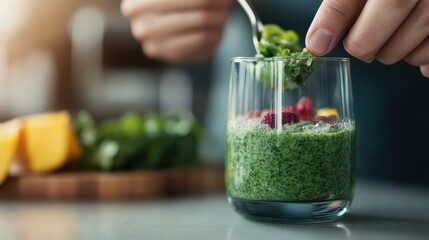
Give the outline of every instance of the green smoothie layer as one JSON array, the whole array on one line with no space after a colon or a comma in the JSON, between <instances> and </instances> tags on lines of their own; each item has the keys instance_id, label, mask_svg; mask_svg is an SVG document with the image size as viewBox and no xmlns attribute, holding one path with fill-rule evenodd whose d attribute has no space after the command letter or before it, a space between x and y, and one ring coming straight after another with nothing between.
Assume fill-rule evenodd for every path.
<instances>
[{"instance_id":1,"label":"green smoothie layer","mask_svg":"<svg viewBox=\"0 0 429 240\"><path fill-rule=\"evenodd\" d=\"M344 199L351 199L353 194L355 163L355 131L352 124L314 124L303 122L293 125L283 125L283 131L279 132L258 121L247 120L236 122L230 122L228 126L227 139L226 168L226 182L228 194L233 197L252 200L289 201L299 202Z\"/></svg>"}]
</instances>

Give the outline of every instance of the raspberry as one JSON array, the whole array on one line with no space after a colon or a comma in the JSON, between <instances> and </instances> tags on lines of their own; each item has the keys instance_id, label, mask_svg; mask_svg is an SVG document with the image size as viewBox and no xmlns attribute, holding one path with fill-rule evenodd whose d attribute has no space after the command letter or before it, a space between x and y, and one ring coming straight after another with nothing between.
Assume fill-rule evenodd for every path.
<instances>
[{"instance_id":1,"label":"raspberry","mask_svg":"<svg viewBox=\"0 0 429 240\"><path fill-rule=\"evenodd\" d=\"M286 112L295 113L293 114L299 115L299 110L297 106L295 105L289 105L285 107L284 110Z\"/></svg>"},{"instance_id":2,"label":"raspberry","mask_svg":"<svg viewBox=\"0 0 429 240\"><path fill-rule=\"evenodd\" d=\"M296 114L284 111L283 110L281 117L282 117L281 121L283 126L284 125L287 123L287 124L298 123L299 121L299 119L297 115ZM277 114L274 112L267 112L264 116L263 114L262 123L269 125L271 128L275 128L276 124L276 120Z\"/></svg>"},{"instance_id":3,"label":"raspberry","mask_svg":"<svg viewBox=\"0 0 429 240\"><path fill-rule=\"evenodd\" d=\"M311 111L301 111L299 117L300 115L300 119L304 121L311 121L313 118L313 112Z\"/></svg>"},{"instance_id":4,"label":"raspberry","mask_svg":"<svg viewBox=\"0 0 429 240\"><path fill-rule=\"evenodd\" d=\"M303 97L298 101L297 106L297 107L299 111L300 119L302 120L311 121L313 118L313 103L311 99L307 97Z\"/></svg>"},{"instance_id":5,"label":"raspberry","mask_svg":"<svg viewBox=\"0 0 429 240\"><path fill-rule=\"evenodd\" d=\"M311 99L307 97L303 97L298 101L297 106L298 110L301 111L313 111L313 103Z\"/></svg>"},{"instance_id":6,"label":"raspberry","mask_svg":"<svg viewBox=\"0 0 429 240\"><path fill-rule=\"evenodd\" d=\"M262 123L269 125L271 128L275 128L276 118L276 114L273 112L268 112L264 114L262 119Z\"/></svg>"},{"instance_id":7,"label":"raspberry","mask_svg":"<svg viewBox=\"0 0 429 240\"><path fill-rule=\"evenodd\" d=\"M299 121L299 119L297 115L291 112L287 112L285 111L283 112L282 113L282 123L283 125L287 123L290 125L293 123L298 123Z\"/></svg>"},{"instance_id":8,"label":"raspberry","mask_svg":"<svg viewBox=\"0 0 429 240\"><path fill-rule=\"evenodd\" d=\"M259 113L261 112L255 111L251 111L246 114L246 119L252 119L259 118L261 114Z\"/></svg>"},{"instance_id":9,"label":"raspberry","mask_svg":"<svg viewBox=\"0 0 429 240\"><path fill-rule=\"evenodd\" d=\"M265 109L261 112L260 116L262 116L262 117L269 113L273 113L276 111L273 109Z\"/></svg>"}]
</instances>

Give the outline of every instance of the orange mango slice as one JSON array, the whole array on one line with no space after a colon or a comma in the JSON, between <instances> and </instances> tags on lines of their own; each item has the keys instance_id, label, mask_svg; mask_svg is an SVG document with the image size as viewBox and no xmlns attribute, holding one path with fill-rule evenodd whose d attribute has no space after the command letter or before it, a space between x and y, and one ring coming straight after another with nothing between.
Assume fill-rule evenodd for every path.
<instances>
[{"instance_id":1,"label":"orange mango slice","mask_svg":"<svg viewBox=\"0 0 429 240\"><path fill-rule=\"evenodd\" d=\"M0 185L5 181L9 168L10 164L14 157L17 149L19 136L21 128L21 121L17 120L13 120L8 122L2 123L0 125Z\"/></svg>"},{"instance_id":2,"label":"orange mango slice","mask_svg":"<svg viewBox=\"0 0 429 240\"><path fill-rule=\"evenodd\" d=\"M336 116L337 119L339 119L339 115L336 109L334 108L321 108L316 111L316 116L321 117L325 117Z\"/></svg>"},{"instance_id":3,"label":"orange mango slice","mask_svg":"<svg viewBox=\"0 0 429 240\"><path fill-rule=\"evenodd\" d=\"M46 113L29 116L22 118L22 128L18 150L18 154L22 157L25 168L34 173L46 173L54 171L65 165L65 164L71 153L70 149L71 141L70 116L68 112L57 112L53 113Z\"/></svg>"}]
</instances>

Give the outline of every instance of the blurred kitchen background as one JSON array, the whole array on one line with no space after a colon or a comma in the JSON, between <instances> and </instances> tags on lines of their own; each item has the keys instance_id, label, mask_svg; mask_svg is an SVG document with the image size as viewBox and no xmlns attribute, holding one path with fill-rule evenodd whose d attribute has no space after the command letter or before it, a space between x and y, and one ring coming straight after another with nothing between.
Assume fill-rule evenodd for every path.
<instances>
[{"instance_id":1,"label":"blurred kitchen background","mask_svg":"<svg viewBox=\"0 0 429 240\"><path fill-rule=\"evenodd\" d=\"M251 41L249 21L237 6L233 11L216 55L210 61L184 66L174 66L148 59L142 54L140 45L133 39L128 22L119 12L120 0L0 0L0 120L7 120L18 116L45 111L66 109L73 113L85 108L99 120L118 116L130 110L140 113L157 112L166 113L182 110L191 110L203 124L208 134L202 147L202 158L222 162L224 153L229 64L229 59L234 56L251 56L255 54ZM429 123L429 80L422 77L418 69L403 62L390 66L384 66L376 62L368 64L352 59L352 70L356 122L357 126L358 174L360 178L424 186L429 186ZM253 0L254 4L264 23L275 23L298 32L303 43L306 31L321 1L277 0ZM330 54L334 56L348 56L341 45Z\"/></svg>"}]
</instances>

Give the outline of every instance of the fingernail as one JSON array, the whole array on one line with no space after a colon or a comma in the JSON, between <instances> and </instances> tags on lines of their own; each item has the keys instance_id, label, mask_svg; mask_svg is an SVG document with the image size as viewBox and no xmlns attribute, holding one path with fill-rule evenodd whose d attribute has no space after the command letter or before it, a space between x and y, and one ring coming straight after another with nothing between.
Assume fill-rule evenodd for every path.
<instances>
[{"instance_id":1,"label":"fingernail","mask_svg":"<svg viewBox=\"0 0 429 240\"><path fill-rule=\"evenodd\" d=\"M329 48L333 39L333 34L329 31L328 30L323 28L320 28L316 30L316 31L312 36L310 40L310 46L316 53L323 54L327 53L329 50Z\"/></svg>"},{"instance_id":2,"label":"fingernail","mask_svg":"<svg viewBox=\"0 0 429 240\"><path fill-rule=\"evenodd\" d=\"M145 54L150 57L157 55L157 50L156 46L153 43L149 42L145 42L143 46Z\"/></svg>"},{"instance_id":3,"label":"fingernail","mask_svg":"<svg viewBox=\"0 0 429 240\"><path fill-rule=\"evenodd\" d=\"M372 63L374 59L375 58L370 58L366 59L359 59L367 63Z\"/></svg>"},{"instance_id":4,"label":"fingernail","mask_svg":"<svg viewBox=\"0 0 429 240\"><path fill-rule=\"evenodd\" d=\"M424 77L429 78L429 64L424 65L420 66L420 68L421 72Z\"/></svg>"}]
</instances>

